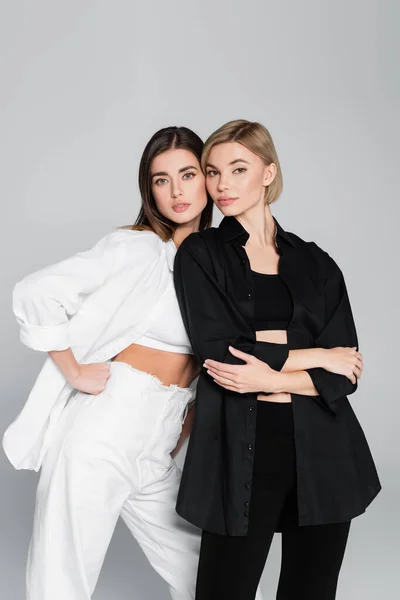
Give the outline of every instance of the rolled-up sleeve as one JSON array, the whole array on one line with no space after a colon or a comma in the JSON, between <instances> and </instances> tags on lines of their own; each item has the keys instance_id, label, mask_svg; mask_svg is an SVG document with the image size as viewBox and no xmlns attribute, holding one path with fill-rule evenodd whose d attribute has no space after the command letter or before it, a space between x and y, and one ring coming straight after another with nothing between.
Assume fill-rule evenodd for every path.
<instances>
[{"instance_id":1,"label":"rolled-up sleeve","mask_svg":"<svg viewBox=\"0 0 400 600\"><path fill-rule=\"evenodd\" d=\"M218 282L213 267L208 251L201 239L197 237L195 249L189 236L178 250L175 261L174 272L174 282L183 320L195 355L202 364L205 359L211 359L231 364L244 364L241 360L231 354L228 347L232 346L239 350L252 355L267 363L275 370L280 370L287 359L289 352L287 344L275 344L256 341L255 335L227 296L225 291Z\"/></svg>"},{"instance_id":2,"label":"rolled-up sleeve","mask_svg":"<svg viewBox=\"0 0 400 600\"><path fill-rule=\"evenodd\" d=\"M76 313L86 297L101 286L120 261L122 256L124 246L119 243L118 232L113 232L103 238L89 250L79 253L56 264L47 267L28 276L16 284L13 293L13 310L20 327L20 340L27 346L38 351L64 350L70 347L69 330L69 320Z\"/></svg>"},{"instance_id":3,"label":"rolled-up sleeve","mask_svg":"<svg viewBox=\"0 0 400 600\"><path fill-rule=\"evenodd\" d=\"M325 325L315 341L315 347L324 348L333 348L338 346L359 348L355 324L345 283L342 272L330 256L326 254L327 258L326 268L328 273L325 282L325 293L326 321ZM313 368L307 370L319 395L319 399L332 414L336 414L335 405L339 398L352 394L357 388L357 381L354 385L346 376L331 373L321 368Z\"/></svg>"}]
</instances>

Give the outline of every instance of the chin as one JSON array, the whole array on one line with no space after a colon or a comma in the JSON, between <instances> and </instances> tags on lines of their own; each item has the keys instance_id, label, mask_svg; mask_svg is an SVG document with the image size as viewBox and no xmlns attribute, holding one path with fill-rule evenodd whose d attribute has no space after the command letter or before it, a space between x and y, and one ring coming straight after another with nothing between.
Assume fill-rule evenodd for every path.
<instances>
[{"instance_id":1,"label":"chin","mask_svg":"<svg viewBox=\"0 0 400 600\"><path fill-rule=\"evenodd\" d=\"M175 213L169 217L170 220L178 225L183 225L187 224L200 217L201 213L194 213L191 211L187 211L189 212L179 214Z\"/></svg>"},{"instance_id":2,"label":"chin","mask_svg":"<svg viewBox=\"0 0 400 600\"><path fill-rule=\"evenodd\" d=\"M243 209L238 205L233 204L233 205L228 206L220 207L217 205L218 210L222 213L223 216L234 216L240 215L243 211Z\"/></svg>"},{"instance_id":3,"label":"chin","mask_svg":"<svg viewBox=\"0 0 400 600\"><path fill-rule=\"evenodd\" d=\"M243 214L248 210L254 207L258 202L251 202L242 200L244 199L240 199L227 206L219 206L218 202L214 202L219 211L225 216L229 216L236 217Z\"/></svg>"}]
</instances>

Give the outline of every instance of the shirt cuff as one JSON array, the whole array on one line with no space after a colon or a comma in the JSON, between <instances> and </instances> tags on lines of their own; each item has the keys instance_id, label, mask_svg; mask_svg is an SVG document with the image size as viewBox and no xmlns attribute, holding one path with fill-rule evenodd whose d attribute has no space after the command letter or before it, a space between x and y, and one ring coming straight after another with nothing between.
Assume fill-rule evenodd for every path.
<instances>
[{"instance_id":1,"label":"shirt cuff","mask_svg":"<svg viewBox=\"0 0 400 600\"><path fill-rule=\"evenodd\" d=\"M69 323L65 323L53 326L42 326L27 324L25 323L20 325L20 339L23 344L35 350L47 352L50 351L60 351L68 349L70 346L69 331Z\"/></svg>"},{"instance_id":2,"label":"shirt cuff","mask_svg":"<svg viewBox=\"0 0 400 600\"><path fill-rule=\"evenodd\" d=\"M324 409L329 411L331 415L336 416L335 403L336 397L332 398L331 388L327 380L326 373L327 373L324 369L318 367L305 370L309 375L318 393L318 397L316 397L317 400Z\"/></svg>"}]
</instances>

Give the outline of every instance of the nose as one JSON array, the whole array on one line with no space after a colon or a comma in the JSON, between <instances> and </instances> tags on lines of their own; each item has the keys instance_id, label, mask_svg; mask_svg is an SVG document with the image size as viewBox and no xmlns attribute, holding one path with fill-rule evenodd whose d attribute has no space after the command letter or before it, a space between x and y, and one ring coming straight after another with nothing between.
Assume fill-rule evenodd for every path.
<instances>
[{"instance_id":1,"label":"nose","mask_svg":"<svg viewBox=\"0 0 400 600\"><path fill-rule=\"evenodd\" d=\"M221 173L219 177L218 183L217 186L218 191L223 192L223 191L227 191L229 188L229 182L226 176L225 176Z\"/></svg>"},{"instance_id":2,"label":"nose","mask_svg":"<svg viewBox=\"0 0 400 600\"><path fill-rule=\"evenodd\" d=\"M171 188L171 195L174 199L182 195L182 191L180 187L178 182L173 182Z\"/></svg>"}]
</instances>

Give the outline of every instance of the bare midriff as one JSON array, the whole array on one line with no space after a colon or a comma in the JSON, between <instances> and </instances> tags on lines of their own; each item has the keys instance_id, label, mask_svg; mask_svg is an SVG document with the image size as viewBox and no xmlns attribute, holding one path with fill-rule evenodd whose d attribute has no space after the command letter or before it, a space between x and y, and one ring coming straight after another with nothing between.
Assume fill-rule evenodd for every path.
<instances>
[{"instance_id":1,"label":"bare midriff","mask_svg":"<svg viewBox=\"0 0 400 600\"><path fill-rule=\"evenodd\" d=\"M126 363L137 370L145 372L154 376L158 379L165 385L176 385L183 388L188 387L198 374L199 369L193 355L179 353L169 352L142 346L138 344L132 344L113 358L113 361Z\"/></svg>"},{"instance_id":2,"label":"bare midriff","mask_svg":"<svg viewBox=\"0 0 400 600\"><path fill-rule=\"evenodd\" d=\"M269 342L279 344L287 344L287 332L284 330L269 330L267 331L256 331L256 337L257 341ZM262 401L271 402L288 403L292 402L291 394L283 392L281 393L277 393L267 396L262 394L258 394L257 399Z\"/></svg>"}]
</instances>

